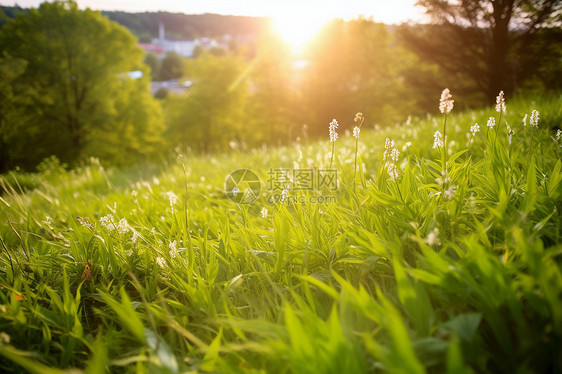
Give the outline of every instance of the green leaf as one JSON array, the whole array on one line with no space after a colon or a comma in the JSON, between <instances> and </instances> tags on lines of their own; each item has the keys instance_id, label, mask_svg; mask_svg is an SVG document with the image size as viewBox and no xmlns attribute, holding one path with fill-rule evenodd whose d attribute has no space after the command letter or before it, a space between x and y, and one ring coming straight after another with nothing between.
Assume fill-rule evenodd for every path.
<instances>
[{"instance_id":1,"label":"green leaf","mask_svg":"<svg viewBox=\"0 0 562 374\"><path fill-rule=\"evenodd\" d=\"M221 345L221 341L223 332L222 327L219 332L212 342L209 346L201 364L200 369L204 371L211 372L215 371L216 364L218 359Z\"/></svg>"},{"instance_id":2,"label":"green leaf","mask_svg":"<svg viewBox=\"0 0 562 374\"><path fill-rule=\"evenodd\" d=\"M536 177L536 169L534 156L532 156L528 166L527 177L524 206L524 211L527 215L535 210L535 204L537 196Z\"/></svg>"},{"instance_id":3,"label":"green leaf","mask_svg":"<svg viewBox=\"0 0 562 374\"><path fill-rule=\"evenodd\" d=\"M111 295L101 292L100 295L103 300L117 315L121 324L125 327L141 342L146 343L146 339L144 333L144 326L138 314L133 308L131 301L123 288L121 288L120 292L122 303L117 302Z\"/></svg>"},{"instance_id":4,"label":"green leaf","mask_svg":"<svg viewBox=\"0 0 562 374\"><path fill-rule=\"evenodd\" d=\"M11 346L0 345L0 354L8 359L13 362L21 366L30 373L35 374L75 374L82 373L82 371L78 369L69 369L63 370L49 367L43 364L38 362L32 358L33 354L29 352L18 350Z\"/></svg>"}]
</instances>

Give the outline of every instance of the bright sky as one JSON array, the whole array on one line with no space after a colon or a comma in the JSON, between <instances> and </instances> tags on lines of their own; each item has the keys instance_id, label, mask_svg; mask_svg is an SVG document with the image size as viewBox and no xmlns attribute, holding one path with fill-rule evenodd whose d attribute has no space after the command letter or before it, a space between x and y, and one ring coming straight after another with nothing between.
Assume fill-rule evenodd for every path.
<instances>
[{"instance_id":1,"label":"bright sky","mask_svg":"<svg viewBox=\"0 0 562 374\"><path fill-rule=\"evenodd\" d=\"M194 14L209 13L256 16L271 16L275 17L282 15L289 17L294 14L301 18L307 15L317 20L328 20L334 18L350 19L362 15L373 18L373 20L388 23L400 23L411 19L420 20L422 11L414 6L415 0L157 0L77 0L79 7L83 9L87 7L98 10L122 10L131 12L154 11L158 10ZM43 0L1 0L2 5L13 5L17 4L22 7L37 7Z\"/></svg>"}]
</instances>

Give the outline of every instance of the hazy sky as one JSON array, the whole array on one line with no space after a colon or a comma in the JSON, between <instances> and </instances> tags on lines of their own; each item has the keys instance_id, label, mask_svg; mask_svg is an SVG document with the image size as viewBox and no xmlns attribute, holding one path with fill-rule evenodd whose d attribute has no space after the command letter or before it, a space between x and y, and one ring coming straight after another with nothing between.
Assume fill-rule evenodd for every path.
<instances>
[{"instance_id":1,"label":"hazy sky","mask_svg":"<svg viewBox=\"0 0 562 374\"><path fill-rule=\"evenodd\" d=\"M160 10L195 14L208 13L260 16L274 16L281 13L286 14L293 12L302 14L321 15L322 18L340 18L349 19L362 15L371 17L376 21L380 21L388 23L398 23L412 19L419 19L421 12L418 8L414 7L415 0L156 0L77 0L79 7L83 9L87 7L98 10L122 10L131 12L154 11ZM2 5L12 5L17 4L23 7L37 7L43 0L1 0Z\"/></svg>"}]
</instances>

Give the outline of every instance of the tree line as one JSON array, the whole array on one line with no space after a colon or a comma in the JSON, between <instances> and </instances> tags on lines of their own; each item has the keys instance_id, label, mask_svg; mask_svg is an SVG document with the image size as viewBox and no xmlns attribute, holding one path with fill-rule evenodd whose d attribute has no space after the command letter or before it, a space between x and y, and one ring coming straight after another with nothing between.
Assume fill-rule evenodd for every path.
<instances>
[{"instance_id":1,"label":"tree line","mask_svg":"<svg viewBox=\"0 0 562 374\"><path fill-rule=\"evenodd\" d=\"M264 144L277 144L326 135L327 124L334 118L350 123L355 112L362 111L369 120L366 126L386 125L434 110L435 93L447 86L452 88L461 107L479 106L489 102L489 96L503 88L509 96L526 89L559 91L561 47L560 42L560 6L554 1L477 1L456 3L436 0L420 2L433 18L434 24L391 27L364 19L331 21L310 45L298 63L283 40L268 28L261 29L252 43L229 51L203 51L194 59L184 59L174 56L165 61L151 60L137 45L138 40L129 30L96 11L79 9L74 1L46 2L5 22L0 31L0 172L17 166L31 170L43 159L53 155L72 166L91 155L113 164L125 164L153 158L180 144L198 152L221 151L230 147L252 147ZM149 81L166 77L192 80L192 86L183 94L159 95L159 100L149 94Z\"/></svg>"}]
</instances>

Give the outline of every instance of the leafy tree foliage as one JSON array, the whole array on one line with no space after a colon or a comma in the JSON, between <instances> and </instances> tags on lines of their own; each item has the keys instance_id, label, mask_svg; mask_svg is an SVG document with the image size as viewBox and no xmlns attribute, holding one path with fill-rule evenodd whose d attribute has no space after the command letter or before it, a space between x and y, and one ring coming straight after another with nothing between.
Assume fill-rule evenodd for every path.
<instances>
[{"instance_id":1,"label":"leafy tree foliage","mask_svg":"<svg viewBox=\"0 0 562 374\"><path fill-rule=\"evenodd\" d=\"M163 81L174 79L178 79L182 77L184 73L185 67L185 63L183 58L178 54L174 52L168 52L161 62L157 64L157 75L156 80Z\"/></svg>"},{"instance_id":2,"label":"leafy tree foliage","mask_svg":"<svg viewBox=\"0 0 562 374\"><path fill-rule=\"evenodd\" d=\"M7 90L2 89L2 103L0 113L3 146L7 149L2 156L3 167L17 165L28 168L35 167L43 158L54 155L71 164L85 156L101 156L117 162L126 162L155 152L159 146L160 107L150 95L148 70L142 62L143 52L136 45L136 40L129 31L91 10L80 11L73 1L56 1L20 14L0 29L0 69L8 71ZM130 71L142 71L142 79L129 76Z\"/></svg>"},{"instance_id":3,"label":"leafy tree foliage","mask_svg":"<svg viewBox=\"0 0 562 374\"><path fill-rule=\"evenodd\" d=\"M250 140L256 143L262 143L276 144L290 142L303 133L297 130L303 123L302 112L302 96L299 85L298 72L293 69L290 48L278 35L271 33L265 33L257 43L258 54L249 66L248 79L251 83L250 98L248 102L248 117L245 123L253 128L268 128L268 132L254 132Z\"/></svg>"},{"instance_id":4,"label":"leafy tree foliage","mask_svg":"<svg viewBox=\"0 0 562 374\"><path fill-rule=\"evenodd\" d=\"M205 51L199 58L188 61L187 66L193 85L189 90L187 95L169 95L164 104L166 130L165 135L171 145L181 144L190 146L196 150L205 152L224 149L233 136L237 138L251 136L251 129L246 128L244 120L248 88L243 75L245 65L241 57L230 54L223 56L217 56Z\"/></svg>"},{"instance_id":5,"label":"leafy tree foliage","mask_svg":"<svg viewBox=\"0 0 562 374\"><path fill-rule=\"evenodd\" d=\"M158 58L155 54L151 52L147 52L144 57L143 62L150 67L151 75L151 80L156 81L154 80L158 80L159 75L160 71L160 63Z\"/></svg>"},{"instance_id":6,"label":"leafy tree foliage","mask_svg":"<svg viewBox=\"0 0 562 374\"><path fill-rule=\"evenodd\" d=\"M559 24L561 20L562 3L556 0L465 0L461 1L439 0L419 0L418 4L426 9L426 13L433 22L433 25L424 25L406 26L401 31L402 41L419 56L421 61L437 64L450 81L458 82L459 86L455 88L456 92L470 94L478 91L487 102L494 99L500 89L511 93L522 86L528 81L544 75L545 62L560 60L562 53ZM543 84L549 85L548 79ZM418 81L418 86L424 85Z\"/></svg>"},{"instance_id":7,"label":"leafy tree foliage","mask_svg":"<svg viewBox=\"0 0 562 374\"><path fill-rule=\"evenodd\" d=\"M390 53L391 38L384 25L365 20L357 20L349 22L334 21L304 54L308 64L297 63L288 46L276 35L265 33L255 42L255 50L216 56L211 51L203 52L201 56L188 62L186 68L193 83L187 98L170 94L164 101L163 107L166 125L166 137L171 145L182 144L205 151L223 148L232 139L223 128L249 146L289 143L308 136L326 136L327 124L335 117L343 122L360 109L376 121L395 119L400 108L393 108L393 102L404 99L398 97L402 84L397 80L379 90L385 80L392 72L400 55ZM363 104L374 93L375 99Z\"/></svg>"}]
</instances>

